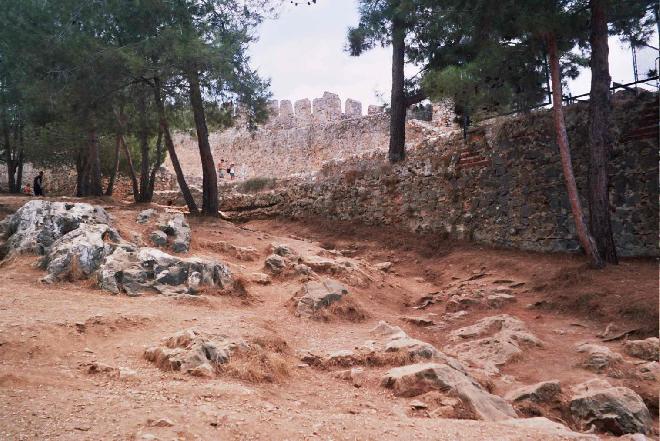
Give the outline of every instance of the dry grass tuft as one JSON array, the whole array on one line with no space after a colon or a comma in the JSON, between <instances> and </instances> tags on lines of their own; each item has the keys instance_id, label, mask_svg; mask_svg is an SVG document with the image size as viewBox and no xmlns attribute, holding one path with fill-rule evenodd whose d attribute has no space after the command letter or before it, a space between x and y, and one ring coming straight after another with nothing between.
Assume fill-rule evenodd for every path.
<instances>
[{"instance_id":1,"label":"dry grass tuft","mask_svg":"<svg viewBox=\"0 0 660 441\"><path fill-rule=\"evenodd\" d=\"M254 383L281 383L291 376L290 348L284 339L275 334L254 337L250 342L250 349L236 353L228 364L219 366L220 372L243 381Z\"/></svg>"},{"instance_id":2,"label":"dry grass tuft","mask_svg":"<svg viewBox=\"0 0 660 441\"><path fill-rule=\"evenodd\" d=\"M335 318L341 319L356 323L366 320L369 316L364 307L354 299L349 297L345 297L337 302L333 303L327 307L316 311L312 317L316 319L328 322Z\"/></svg>"}]
</instances>

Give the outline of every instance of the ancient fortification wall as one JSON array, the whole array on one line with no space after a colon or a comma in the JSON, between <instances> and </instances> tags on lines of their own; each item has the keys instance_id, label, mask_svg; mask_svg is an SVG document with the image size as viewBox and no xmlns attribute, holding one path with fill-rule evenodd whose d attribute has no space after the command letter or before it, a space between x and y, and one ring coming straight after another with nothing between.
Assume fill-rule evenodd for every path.
<instances>
[{"instance_id":1,"label":"ancient fortification wall","mask_svg":"<svg viewBox=\"0 0 660 441\"><path fill-rule=\"evenodd\" d=\"M256 177L273 177L278 178L315 173L325 162L341 160L369 152L386 150L389 142L389 116L383 112L382 107L368 106L367 115L363 115L362 103L351 99L345 101L342 113L342 102L337 94L327 92L320 98L299 100L294 103L287 100L271 101L271 117L268 123L252 133L240 125L224 131L210 134L210 142L216 162L224 159L227 164L235 162L239 179ZM193 185L201 181L201 167L196 139L189 135L180 133L175 136L175 146L184 171ZM426 131L444 132L455 129L452 113L447 105L436 105L432 122L415 121L410 128L410 143L417 141L416 134ZM165 165L172 172L169 159Z\"/></svg>"},{"instance_id":2,"label":"ancient fortification wall","mask_svg":"<svg viewBox=\"0 0 660 441\"><path fill-rule=\"evenodd\" d=\"M382 150L327 166L313 179L289 181L276 190L255 195L228 194L223 201L223 210L234 210L236 216L280 215L298 218L319 216L325 218L356 221L374 225L394 225L417 232L433 233L452 238L468 239L487 244L537 251L575 251L578 247L549 111L539 111L527 116L503 119L472 131L466 143L459 134L430 137L411 150L405 163L390 166ZM658 97L649 93L637 98L622 92L616 96L612 125L615 141L611 166L611 200L615 238L621 256L658 255ZM567 122L578 186L584 196L587 185L588 153L588 104L578 104L568 109Z\"/></svg>"}]
</instances>

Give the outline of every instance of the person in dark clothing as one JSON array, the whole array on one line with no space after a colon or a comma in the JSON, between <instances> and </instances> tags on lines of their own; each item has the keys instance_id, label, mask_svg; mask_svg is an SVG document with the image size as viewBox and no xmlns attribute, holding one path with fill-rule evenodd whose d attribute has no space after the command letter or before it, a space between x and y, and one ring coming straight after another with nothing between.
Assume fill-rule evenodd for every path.
<instances>
[{"instance_id":1,"label":"person in dark clothing","mask_svg":"<svg viewBox=\"0 0 660 441\"><path fill-rule=\"evenodd\" d=\"M33 183L33 187L34 195L37 196L42 196L44 195L43 188L43 178L44 172L40 171L39 175L35 177Z\"/></svg>"}]
</instances>

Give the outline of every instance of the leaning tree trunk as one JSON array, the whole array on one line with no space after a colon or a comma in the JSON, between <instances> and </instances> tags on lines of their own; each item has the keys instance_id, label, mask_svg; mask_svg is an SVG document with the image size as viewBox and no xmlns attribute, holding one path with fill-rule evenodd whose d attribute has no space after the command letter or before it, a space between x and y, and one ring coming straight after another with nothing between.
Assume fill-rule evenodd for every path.
<instances>
[{"instance_id":1,"label":"leaning tree trunk","mask_svg":"<svg viewBox=\"0 0 660 441\"><path fill-rule=\"evenodd\" d=\"M395 163L405 159L405 129L406 107L406 99L404 86L405 42L405 30L403 25L400 21L395 20L392 25L392 76L391 99L390 132L389 152L388 155L390 162Z\"/></svg>"},{"instance_id":2,"label":"leaning tree trunk","mask_svg":"<svg viewBox=\"0 0 660 441\"><path fill-rule=\"evenodd\" d=\"M556 140L559 148L565 183L579 241L587 255L591 260L592 265L599 268L604 265L586 225L573 170L569 144L562 105L562 93L560 68L556 36L551 33L546 36L549 58L551 79L552 83L553 111Z\"/></svg>"},{"instance_id":3,"label":"leaning tree trunk","mask_svg":"<svg viewBox=\"0 0 660 441\"><path fill-rule=\"evenodd\" d=\"M208 131L199 81L199 76L196 70L189 72L188 77L190 89L190 98L194 116L202 167L203 177L203 190L202 213L208 216L218 216L219 206L217 180L217 174L208 138Z\"/></svg>"},{"instance_id":4,"label":"leaning tree trunk","mask_svg":"<svg viewBox=\"0 0 660 441\"><path fill-rule=\"evenodd\" d=\"M158 110L160 127L163 133L166 147L176 175L178 184L185 201L191 214L197 215L199 212L198 208L185 179L171 136L168 123L166 118L164 104L161 95L161 85L160 80L157 76L154 80L154 94L155 100Z\"/></svg>"},{"instance_id":5,"label":"leaning tree trunk","mask_svg":"<svg viewBox=\"0 0 660 441\"><path fill-rule=\"evenodd\" d=\"M114 162L107 188L105 192L106 196L112 196L113 194L115 180L118 173L119 166L120 162L120 156L121 136L117 134L116 139L114 155Z\"/></svg>"},{"instance_id":6,"label":"leaning tree trunk","mask_svg":"<svg viewBox=\"0 0 660 441\"><path fill-rule=\"evenodd\" d=\"M591 32L590 36L591 50L591 73L592 71L590 98L590 126L589 130L590 146L589 181L589 193L588 197L590 221L589 225L599 253L607 263L618 264L617 254L611 225L608 186L608 165L611 148L611 136L609 130L610 102L609 94L610 80L608 57L609 52L608 41L608 32L606 10L606 0L591 0Z\"/></svg>"}]
</instances>

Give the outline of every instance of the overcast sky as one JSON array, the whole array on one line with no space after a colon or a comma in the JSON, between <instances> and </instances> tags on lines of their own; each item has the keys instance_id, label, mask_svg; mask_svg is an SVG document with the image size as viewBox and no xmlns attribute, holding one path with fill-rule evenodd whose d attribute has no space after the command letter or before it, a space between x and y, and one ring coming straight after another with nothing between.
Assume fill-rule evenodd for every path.
<instances>
[{"instance_id":1,"label":"overcast sky","mask_svg":"<svg viewBox=\"0 0 660 441\"><path fill-rule=\"evenodd\" d=\"M260 40L251 48L252 64L263 76L271 79L271 88L275 99L288 99L293 100L318 97L325 91L337 92L343 101L347 98L357 99L363 103L363 112L368 104L380 104L376 93L383 93L389 101L391 55L390 48L376 48L359 57L351 57L344 51L348 26L358 23L357 0L318 0L316 5L286 6L278 19L265 22L258 31ZM633 81L631 49L615 39L610 39L610 68L613 81L624 83ZM657 53L650 49L641 51L638 55L638 70L642 79L653 66ZM575 95L588 92L590 77L588 70L571 84L571 92ZM415 66L407 66L408 76L416 74ZM657 34L651 44L658 48Z\"/></svg>"}]
</instances>

